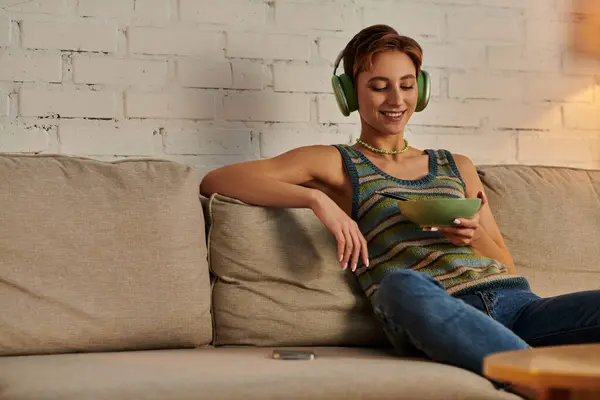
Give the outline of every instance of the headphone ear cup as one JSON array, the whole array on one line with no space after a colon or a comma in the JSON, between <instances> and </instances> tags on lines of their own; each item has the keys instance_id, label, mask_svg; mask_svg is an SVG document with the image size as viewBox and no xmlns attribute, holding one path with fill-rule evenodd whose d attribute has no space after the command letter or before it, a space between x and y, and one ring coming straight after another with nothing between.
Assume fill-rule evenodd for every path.
<instances>
[{"instance_id":1,"label":"headphone ear cup","mask_svg":"<svg viewBox=\"0 0 600 400\"><path fill-rule=\"evenodd\" d=\"M347 100L344 91L343 85L340 78L336 75L333 75L331 81L335 99L341 112L345 116L349 116L350 112Z\"/></svg>"},{"instance_id":2,"label":"headphone ear cup","mask_svg":"<svg viewBox=\"0 0 600 400\"><path fill-rule=\"evenodd\" d=\"M415 112L419 112L425 109L429 102L431 93L431 85L430 76L427 71L421 70L417 80L418 90L418 99L416 107Z\"/></svg>"},{"instance_id":3,"label":"headphone ear cup","mask_svg":"<svg viewBox=\"0 0 600 400\"><path fill-rule=\"evenodd\" d=\"M339 76L340 81L345 97L348 107L349 113L358 110L358 101L355 88L352 80L349 75L345 73Z\"/></svg>"}]
</instances>

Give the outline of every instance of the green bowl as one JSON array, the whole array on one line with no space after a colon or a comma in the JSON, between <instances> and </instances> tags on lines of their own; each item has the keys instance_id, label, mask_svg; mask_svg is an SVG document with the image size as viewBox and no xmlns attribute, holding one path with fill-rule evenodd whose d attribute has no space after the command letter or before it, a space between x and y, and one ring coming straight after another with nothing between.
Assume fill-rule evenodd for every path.
<instances>
[{"instance_id":1,"label":"green bowl","mask_svg":"<svg viewBox=\"0 0 600 400\"><path fill-rule=\"evenodd\" d=\"M475 215L481 205L481 199L477 198L445 198L443 199L413 200L402 201L398 200L398 205L403 215L412 222L422 227L437 226L455 226L453 221L457 218L469 218Z\"/></svg>"}]
</instances>

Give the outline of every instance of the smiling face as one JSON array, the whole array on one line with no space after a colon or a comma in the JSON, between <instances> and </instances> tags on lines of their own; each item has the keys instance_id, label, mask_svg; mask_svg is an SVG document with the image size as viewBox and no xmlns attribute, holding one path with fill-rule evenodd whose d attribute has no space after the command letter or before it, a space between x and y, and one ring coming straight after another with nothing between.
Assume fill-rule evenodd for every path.
<instances>
[{"instance_id":1,"label":"smiling face","mask_svg":"<svg viewBox=\"0 0 600 400\"><path fill-rule=\"evenodd\" d=\"M418 91L415 65L411 59L406 53L397 50L381 51L374 55L371 68L358 74L356 78L356 86L360 115L362 123L380 134L391 135L402 133L408 121L415 110L418 98Z\"/></svg>"}]
</instances>

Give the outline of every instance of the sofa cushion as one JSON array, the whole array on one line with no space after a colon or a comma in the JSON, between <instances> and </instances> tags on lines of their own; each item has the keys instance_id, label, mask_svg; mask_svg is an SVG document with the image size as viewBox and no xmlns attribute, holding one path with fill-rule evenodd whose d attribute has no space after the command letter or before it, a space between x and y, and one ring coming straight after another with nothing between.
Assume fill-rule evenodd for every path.
<instances>
[{"instance_id":1,"label":"sofa cushion","mask_svg":"<svg viewBox=\"0 0 600 400\"><path fill-rule=\"evenodd\" d=\"M270 359L272 348L204 348L192 350L172 350L95 354L79 354L0 358L0 397L4 400L23 400L28 399L95 400L104 399L119 400L142 399L150 400L229 399L263 400L296 399L327 400L333 399L414 400L493 400L518 400L519 397L494 389L489 381L466 370L422 360L401 359L382 351L352 348L315 348L316 359L309 361L284 361Z\"/></svg>"},{"instance_id":2,"label":"sofa cushion","mask_svg":"<svg viewBox=\"0 0 600 400\"><path fill-rule=\"evenodd\" d=\"M109 163L67 156L0 155L0 305L0 355L58 353L63 352L192 347L209 343L213 334L210 313L210 286L205 244L204 221L198 190L199 177L190 167L166 161L152 160Z\"/></svg>"},{"instance_id":3,"label":"sofa cushion","mask_svg":"<svg viewBox=\"0 0 600 400\"><path fill-rule=\"evenodd\" d=\"M260 346L305 345L390 345L373 316L370 305L350 271L343 271L336 259L336 245L333 236L309 209L279 209L253 206L219 195L212 195L208 207L210 268L215 277L213 292L214 345L256 345Z\"/></svg>"},{"instance_id":4,"label":"sofa cushion","mask_svg":"<svg viewBox=\"0 0 600 400\"><path fill-rule=\"evenodd\" d=\"M589 289L600 289L600 170L589 170L557 167L524 166L511 165L507 166L483 166L479 168L492 210L514 260L518 272L529 279L533 290L540 295L549 296Z\"/></svg>"}]
</instances>

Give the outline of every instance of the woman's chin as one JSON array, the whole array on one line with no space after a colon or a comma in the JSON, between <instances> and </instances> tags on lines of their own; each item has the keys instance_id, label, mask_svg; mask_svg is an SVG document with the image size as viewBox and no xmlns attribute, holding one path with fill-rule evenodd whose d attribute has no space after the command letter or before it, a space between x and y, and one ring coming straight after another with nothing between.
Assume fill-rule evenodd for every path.
<instances>
[{"instance_id":1,"label":"woman's chin","mask_svg":"<svg viewBox=\"0 0 600 400\"><path fill-rule=\"evenodd\" d=\"M405 128L406 124L404 121L393 122L375 121L372 123L367 120L362 119L363 126L367 126L371 129L381 134L386 135L396 135L404 133Z\"/></svg>"},{"instance_id":2,"label":"woman's chin","mask_svg":"<svg viewBox=\"0 0 600 400\"><path fill-rule=\"evenodd\" d=\"M391 135L395 135L403 133L405 128L405 124L401 124L395 123L397 124L385 124L380 126L378 130L382 133Z\"/></svg>"}]
</instances>

